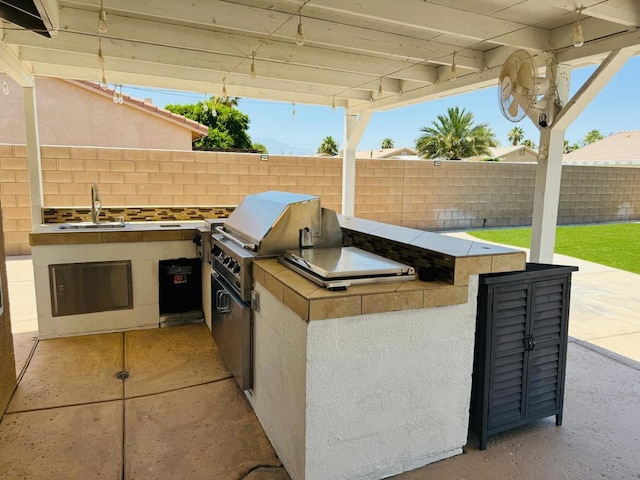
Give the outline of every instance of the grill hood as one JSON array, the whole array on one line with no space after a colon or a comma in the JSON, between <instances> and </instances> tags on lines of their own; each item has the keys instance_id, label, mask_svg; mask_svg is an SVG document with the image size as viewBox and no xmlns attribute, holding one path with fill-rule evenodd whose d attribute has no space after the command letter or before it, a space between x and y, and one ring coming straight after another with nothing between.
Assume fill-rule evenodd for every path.
<instances>
[{"instance_id":1,"label":"grill hood","mask_svg":"<svg viewBox=\"0 0 640 480\"><path fill-rule=\"evenodd\" d=\"M332 247L341 246L342 235L335 211L321 208L319 196L273 191L247 195L225 222L222 230L242 243L244 248L253 251L259 256L279 255L284 251L290 249L314 247Z\"/></svg>"}]
</instances>

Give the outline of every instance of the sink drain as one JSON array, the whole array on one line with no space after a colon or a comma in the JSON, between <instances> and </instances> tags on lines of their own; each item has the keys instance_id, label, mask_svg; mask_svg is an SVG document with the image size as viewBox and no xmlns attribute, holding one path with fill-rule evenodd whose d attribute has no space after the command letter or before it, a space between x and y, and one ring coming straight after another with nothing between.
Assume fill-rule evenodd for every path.
<instances>
[{"instance_id":1,"label":"sink drain","mask_svg":"<svg viewBox=\"0 0 640 480\"><path fill-rule=\"evenodd\" d=\"M116 378L120 380L124 380L128 379L130 374L129 373L128 371L119 371L115 376Z\"/></svg>"}]
</instances>

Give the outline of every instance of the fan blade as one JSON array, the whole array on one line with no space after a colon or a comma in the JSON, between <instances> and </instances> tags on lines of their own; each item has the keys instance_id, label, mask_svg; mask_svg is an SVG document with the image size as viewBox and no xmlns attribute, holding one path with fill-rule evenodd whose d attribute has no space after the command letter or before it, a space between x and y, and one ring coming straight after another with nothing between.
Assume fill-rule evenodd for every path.
<instances>
[{"instance_id":1,"label":"fan blade","mask_svg":"<svg viewBox=\"0 0 640 480\"><path fill-rule=\"evenodd\" d=\"M511 77L507 76L506 76L502 79L501 86L501 96L503 100L505 100L509 98L513 92L513 87Z\"/></svg>"},{"instance_id":2,"label":"fan blade","mask_svg":"<svg viewBox=\"0 0 640 480\"><path fill-rule=\"evenodd\" d=\"M515 118L518 116L518 108L519 106L518 101L516 96L514 96L512 101L508 108L508 111L511 116Z\"/></svg>"},{"instance_id":3,"label":"fan blade","mask_svg":"<svg viewBox=\"0 0 640 480\"><path fill-rule=\"evenodd\" d=\"M523 95L529 95L533 94L532 87L533 89L534 78L533 73L529 64L525 62L518 68L517 81L519 88L518 92Z\"/></svg>"}]
</instances>

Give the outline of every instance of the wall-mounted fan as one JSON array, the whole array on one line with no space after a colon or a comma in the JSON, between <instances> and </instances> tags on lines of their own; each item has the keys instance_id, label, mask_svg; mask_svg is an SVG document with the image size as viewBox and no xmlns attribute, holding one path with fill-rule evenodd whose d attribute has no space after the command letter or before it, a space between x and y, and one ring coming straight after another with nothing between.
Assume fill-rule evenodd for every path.
<instances>
[{"instance_id":1,"label":"wall-mounted fan","mask_svg":"<svg viewBox=\"0 0 640 480\"><path fill-rule=\"evenodd\" d=\"M553 119L553 108L546 108L553 105L553 101L549 101L547 97L549 92L549 83L546 78L536 76L536 66L531 56L527 51L520 49L511 54L504 63L499 77L498 92L498 98L501 111L505 118L513 122L521 121L533 108L540 112L538 124L542 127L546 127L550 125Z\"/></svg>"}]
</instances>

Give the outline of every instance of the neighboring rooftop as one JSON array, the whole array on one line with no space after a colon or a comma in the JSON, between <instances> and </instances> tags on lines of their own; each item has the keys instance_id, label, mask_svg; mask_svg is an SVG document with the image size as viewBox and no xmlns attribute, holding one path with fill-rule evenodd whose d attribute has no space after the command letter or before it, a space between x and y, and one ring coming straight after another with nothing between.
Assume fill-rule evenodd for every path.
<instances>
[{"instance_id":1,"label":"neighboring rooftop","mask_svg":"<svg viewBox=\"0 0 640 480\"><path fill-rule=\"evenodd\" d=\"M356 158L363 159L400 159L404 160L409 159L420 159L418 153L415 149L408 147L401 147L397 148L389 148L374 150L364 150L356 152Z\"/></svg>"},{"instance_id":2,"label":"neighboring rooftop","mask_svg":"<svg viewBox=\"0 0 640 480\"><path fill-rule=\"evenodd\" d=\"M154 149L191 151L194 140L209 134L207 126L157 107L153 103L122 94L118 86L117 93L111 88L102 89L97 83L52 77L35 77L39 138L40 145L53 146L72 146L114 148ZM24 103L24 89L8 76L6 80L9 94L2 97L2 114L0 118L0 144L23 145L27 140Z\"/></svg>"},{"instance_id":3,"label":"neighboring rooftop","mask_svg":"<svg viewBox=\"0 0 640 480\"><path fill-rule=\"evenodd\" d=\"M195 121L169 111L160 107L153 105L152 100L148 98L141 100L123 93L122 98L125 104L144 111L147 113L154 115L191 130L193 141L208 134L208 127ZM104 89L98 84L92 82L75 80L65 80L68 82L87 89L104 96L112 98L114 94L114 90L110 88Z\"/></svg>"},{"instance_id":4,"label":"neighboring rooftop","mask_svg":"<svg viewBox=\"0 0 640 480\"><path fill-rule=\"evenodd\" d=\"M585 164L608 165L640 165L640 130L634 130L632 131L624 131L613 134L603 139L573 151L563 156L563 164Z\"/></svg>"}]
</instances>

